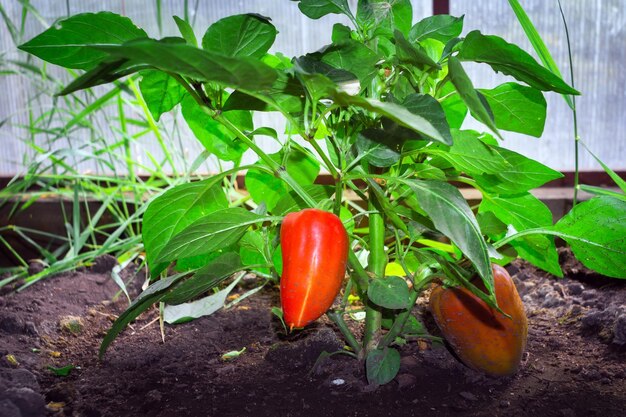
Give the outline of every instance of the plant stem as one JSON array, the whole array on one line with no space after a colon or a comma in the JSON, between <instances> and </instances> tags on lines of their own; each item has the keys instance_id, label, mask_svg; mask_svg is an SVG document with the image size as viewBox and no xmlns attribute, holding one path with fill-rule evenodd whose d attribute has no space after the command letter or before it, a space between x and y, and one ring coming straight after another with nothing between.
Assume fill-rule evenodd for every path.
<instances>
[{"instance_id":1,"label":"plant stem","mask_svg":"<svg viewBox=\"0 0 626 417\"><path fill-rule=\"evenodd\" d=\"M376 210L380 209L375 204L371 194L368 204L368 210L373 211L369 217L370 245L370 253L368 263L368 269L373 275L375 279L381 279L384 275L386 264L386 256L384 248L384 235L385 231L384 218L382 212ZM365 355L376 348L380 338L382 315L382 311L368 300L366 302L366 314L363 347Z\"/></svg>"},{"instance_id":2,"label":"plant stem","mask_svg":"<svg viewBox=\"0 0 626 417\"><path fill-rule=\"evenodd\" d=\"M337 326L346 340L348 344L354 351L358 355L361 350L360 346L354 335L348 327L343 318L342 312L332 311L334 312L328 312L327 315Z\"/></svg>"},{"instance_id":3,"label":"plant stem","mask_svg":"<svg viewBox=\"0 0 626 417\"><path fill-rule=\"evenodd\" d=\"M432 278L424 279L414 286L409 299L409 307L397 316L392 327L379 344L378 347L380 349L393 343L402 330L408 318L417 299L426 285L431 282Z\"/></svg>"},{"instance_id":4,"label":"plant stem","mask_svg":"<svg viewBox=\"0 0 626 417\"><path fill-rule=\"evenodd\" d=\"M301 197L308 206L313 207L318 203L296 182L286 170L286 168L282 166L275 161L255 144L253 140L249 138L236 126L219 112L214 117L215 120L221 123L234 133L243 142L254 152L271 168L275 175L282 179L284 181Z\"/></svg>"}]
</instances>

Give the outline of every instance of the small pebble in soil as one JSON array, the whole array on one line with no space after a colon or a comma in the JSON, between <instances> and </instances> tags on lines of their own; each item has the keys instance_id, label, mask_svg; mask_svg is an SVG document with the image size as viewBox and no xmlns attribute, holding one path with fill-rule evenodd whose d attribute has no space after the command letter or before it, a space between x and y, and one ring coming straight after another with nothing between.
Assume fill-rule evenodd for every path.
<instances>
[{"instance_id":1,"label":"small pebble in soil","mask_svg":"<svg viewBox=\"0 0 626 417\"><path fill-rule=\"evenodd\" d=\"M570 295L577 296L582 294L584 290L584 288L583 284L576 282L572 282L567 285L567 289Z\"/></svg>"},{"instance_id":2,"label":"small pebble in soil","mask_svg":"<svg viewBox=\"0 0 626 417\"><path fill-rule=\"evenodd\" d=\"M398 388L402 390L402 389L409 388L415 385L417 381L417 379L414 375L406 373L402 374L399 374L396 378L396 380L398 384Z\"/></svg>"},{"instance_id":3,"label":"small pebble in soil","mask_svg":"<svg viewBox=\"0 0 626 417\"><path fill-rule=\"evenodd\" d=\"M544 300L541 305L544 308L551 308L559 306L565 304L565 302L557 291L552 291L548 293L545 296Z\"/></svg>"},{"instance_id":4,"label":"small pebble in soil","mask_svg":"<svg viewBox=\"0 0 626 417\"><path fill-rule=\"evenodd\" d=\"M510 401L503 401L505 400L501 401L500 400L499 407L504 408L510 407L511 404Z\"/></svg>"},{"instance_id":5,"label":"small pebble in soil","mask_svg":"<svg viewBox=\"0 0 626 417\"><path fill-rule=\"evenodd\" d=\"M340 386L344 384L345 384L345 380L340 378L336 378L331 381L331 384L336 386Z\"/></svg>"},{"instance_id":6,"label":"small pebble in soil","mask_svg":"<svg viewBox=\"0 0 626 417\"><path fill-rule=\"evenodd\" d=\"M582 293L582 299L585 300L590 300L596 298L596 294L597 295L595 290L591 289L592 290L587 290Z\"/></svg>"},{"instance_id":7,"label":"small pebble in soil","mask_svg":"<svg viewBox=\"0 0 626 417\"><path fill-rule=\"evenodd\" d=\"M83 328L83 322L81 318L76 316L70 316L72 315L63 317L59 321L59 326L62 331L68 332L72 334L77 335L81 333Z\"/></svg>"},{"instance_id":8,"label":"small pebble in soil","mask_svg":"<svg viewBox=\"0 0 626 417\"><path fill-rule=\"evenodd\" d=\"M475 395L469 392L463 391L458 394L461 396L461 397L469 401L477 401L478 399Z\"/></svg>"},{"instance_id":9,"label":"small pebble in soil","mask_svg":"<svg viewBox=\"0 0 626 417\"><path fill-rule=\"evenodd\" d=\"M613 343L622 346L626 345L626 314L622 314L616 319L613 332L614 336L612 342Z\"/></svg>"}]
</instances>

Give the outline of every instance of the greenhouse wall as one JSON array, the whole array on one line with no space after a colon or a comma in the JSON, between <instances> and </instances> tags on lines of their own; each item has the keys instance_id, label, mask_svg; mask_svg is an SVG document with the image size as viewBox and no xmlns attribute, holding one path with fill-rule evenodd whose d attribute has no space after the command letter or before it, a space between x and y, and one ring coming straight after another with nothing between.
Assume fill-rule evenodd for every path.
<instances>
[{"instance_id":1,"label":"greenhouse wall","mask_svg":"<svg viewBox=\"0 0 626 417\"><path fill-rule=\"evenodd\" d=\"M71 97L51 98L74 76L66 70L52 66L44 67L46 76L20 68L20 75L12 74L15 60L31 63L40 68L41 62L17 51L15 44L30 39L56 20L71 14L107 10L127 16L154 38L178 34L172 15L185 16L184 4L199 38L212 22L232 14L250 12L270 16L279 33L272 52L280 52L290 57L313 51L329 42L333 23L348 24L347 19L332 14L319 20L310 20L297 11L297 3L285 0L207 1L188 2L176 1L74 1L60 2L34 1L25 21L23 36L14 38L10 29L11 23L19 32L22 4L15 0L1 0L6 18L0 25L1 65L0 88L4 95L0 103L0 176L7 177L24 174L28 164L37 161L43 164L55 150L55 156L66 158L82 172L113 173L124 174L126 161L120 158L113 160L93 159L103 149L116 148L127 139L132 158L149 171L167 160L155 133L143 134L144 127L129 125L126 133L121 133L118 100L111 100L96 114L84 115L84 103L93 102L110 91L111 86L95 88L94 93L80 92ZM626 49L622 46L626 35L626 13L623 1L562 0L564 12L568 21L576 88L584 94L577 99L579 135L591 150L614 170L626 170L626 125L621 117L626 110L626 93L620 86L626 85L626 74L617 63L626 62ZM543 137L539 139L506 132L504 145L559 170L570 171L574 170L573 116L565 101L558 94L550 93L545 95L548 103L548 116ZM481 1L451 0L449 6L451 15L465 15L465 33L480 27L483 33L499 35L531 52L531 46L506 0ZM526 0L521 2L551 51L566 80L569 80L569 62L566 36L557 1ZM190 169L202 149L178 114L174 112L161 118L161 139L169 142L176 173ZM490 88L507 81L509 77L493 73L487 65L469 64L465 66L477 87ZM271 126L281 134L285 129L282 119L269 112L255 115L255 127ZM130 91L122 94L122 111L127 119L141 118L137 106L128 106L136 99ZM433 1L413 0L414 22L433 13ZM580 169L587 171L601 170L598 164L587 152L581 152ZM220 167L210 158L197 169L201 172L216 172ZM271 138L256 137L268 152L279 148ZM478 124L468 116L464 128L479 128ZM243 163L255 162L254 154L246 153ZM356 9L356 0L349 0L351 7ZM440 2L435 9L449 2Z\"/></svg>"}]
</instances>

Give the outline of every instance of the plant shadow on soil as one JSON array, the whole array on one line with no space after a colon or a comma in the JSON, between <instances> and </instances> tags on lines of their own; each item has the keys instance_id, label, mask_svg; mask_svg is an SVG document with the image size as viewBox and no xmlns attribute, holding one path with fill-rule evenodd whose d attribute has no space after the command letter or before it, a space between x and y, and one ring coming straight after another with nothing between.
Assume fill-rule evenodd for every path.
<instances>
[{"instance_id":1,"label":"plant shadow on soil","mask_svg":"<svg viewBox=\"0 0 626 417\"><path fill-rule=\"evenodd\" d=\"M402 357L400 373L390 384L376 388L367 385L363 370L353 358L337 354L315 365L322 351L337 351L344 345L332 324L325 319L294 335L286 336L280 323L269 310L280 302L277 289L267 290L215 315L165 329L165 344L161 339L156 308L141 315L113 344L101 363L97 358L98 346L112 322L128 303L123 295L110 302L118 290L106 271L85 270L48 279L22 292L0 295L0 416L173 416L177 415L200 416L448 416L623 416L626 402L626 281L595 276L575 261L567 251L561 252L566 278L558 280L518 260L509 266L529 315L528 348L520 373L510 378L490 378L461 365L444 346L412 341L400 348ZM76 335L58 324L69 316L80 319L83 328ZM47 366L62 367L70 364L78 367L65 377L54 376ZM232 361L221 360L224 353L246 347L245 352ZM424 311L425 299L420 299L416 308Z\"/></svg>"}]
</instances>

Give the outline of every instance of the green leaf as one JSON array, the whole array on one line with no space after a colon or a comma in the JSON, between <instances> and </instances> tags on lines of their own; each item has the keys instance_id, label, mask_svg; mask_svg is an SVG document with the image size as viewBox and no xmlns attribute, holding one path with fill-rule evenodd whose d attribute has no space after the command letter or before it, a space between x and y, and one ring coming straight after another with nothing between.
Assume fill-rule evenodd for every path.
<instances>
[{"instance_id":1,"label":"green leaf","mask_svg":"<svg viewBox=\"0 0 626 417\"><path fill-rule=\"evenodd\" d=\"M208 51L228 56L235 56L261 58L270 48L274 42L277 33L276 29L270 22L268 18L255 14L243 14L226 17L212 24L207 30L202 40L202 48Z\"/></svg>"},{"instance_id":2,"label":"green leaf","mask_svg":"<svg viewBox=\"0 0 626 417\"><path fill-rule=\"evenodd\" d=\"M170 324L177 324L187 322L203 316L207 316L213 314L224 306L227 297L244 275L241 275L225 288L213 294L196 301L174 305L166 305L163 312L163 320Z\"/></svg>"},{"instance_id":3,"label":"green leaf","mask_svg":"<svg viewBox=\"0 0 626 417\"><path fill-rule=\"evenodd\" d=\"M386 102L382 102L374 99L370 99L358 96L352 96L346 93L339 91L334 91L332 94L334 101L339 105L343 106L354 105L370 111L378 113L403 126L437 141L447 144L451 144L449 140L445 135L445 130L443 133L425 117L411 112L410 109L398 104Z\"/></svg>"},{"instance_id":4,"label":"green leaf","mask_svg":"<svg viewBox=\"0 0 626 417\"><path fill-rule=\"evenodd\" d=\"M279 199L290 192L290 187L282 180L269 173L257 170L250 170L246 173L245 180L245 184L246 188L252 197L257 204L264 202L268 210L273 213ZM271 158L286 168L287 171L299 185L308 185L313 184L319 172L319 163L315 157L303 149L293 147L289 152L286 158L283 151L270 155Z\"/></svg>"},{"instance_id":5,"label":"green leaf","mask_svg":"<svg viewBox=\"0 0 626 417\"><path fill-rule=\"evenodd\" d=\"M19 49L32 54L48 62L68 68L88 70L107 57L106 53L86 46L97 44L120 44L139 38L147 38L145 31L139 28L128 18L108 12L78 14L53 24L50 28L29 41L19 46Z\"/></svg>"},{"instance_id":6,"label":"green leaf","mask_svg":"<svg viewBox=\"0 0 626 417\"><path fill-rule=\"evenodd\" d=\"M458 58L462 60L486 63L495 70L511 76L537 89L544 91L553 91L565 94L579 95L580 93L568 85L558 76L538 63L532 56L517 46L509 43L497 36L480 34L480 31L472 31L466 37L462 44Z\"/></svg>"},{"instance_id":7,"label":"green leaf","mask_svg":"<svg viewBox=\"0 0 626 417\"><path fill-rule=\"evenodd\" d=\"M486 103L481 99L458 59L451 55L448 59L448 67L450 79L452 83L456 88L459 94L476 119L487 126L502 139L494 122L492 116L490 109L486 107Z\"/></svg>"},{"instance_id":8,"label":"green leaf","mask_svg":"<svg viewBox=\"0 0 626 417\"><path fill-rule=\"evenodd\" d=\"M48 364L47 369L51 371L55 376L65 377L69 375L70 374L72 370L78 368L74 365L70 364L59 368L49 365Z\"/></svg>"},{"instance_id":9,"label":"green leaf","mask_svg":"<svg viewBox=\"0 0 626 417\"><path fill-rule=\"evenodd\" d=\"M374 385L383 385L394 379L400 368L400 354L395 348L384 347L386 348L373 350L369 352L366 358L366 373L369 384Z\"/></svg>"},{"instance_id":10,"label":"green leaf","mask_svg":"<svg viewBox=\"0 0 626 417\"><path fill-rule=\"evenodd\" d=\"M234 243L240 239L250 225L273 219L255 214L240 208L231 208L211 213L195 221L173 237L166 246L159 254L155 263L170 262L178 258L195 256L211 252Z\"/></svg>"},{"instance_id":11,"label":"green leaf","mask_svg":"<svg viewBox=\"0 0 626 417\"><path fill-rule=\"evenodd\" d=\"M413 180L395 179L409 186L413 191L421 207L429 216L438 230L451 239L454 244L473 262L485 285L489 294L493 294L493 278L487 245L483 237L475 217L467 203L457 188L445 182L430 180Z\"/></svg>"},{"instance_id":12,"label":"green leaf","mask_svg":"<svg viewBox=\"0 0 626 417\"><path fill-rule=\"evenodd\" d=\"M626 202L621 200L606 196L601 196L578 204L567 214L553 226L553 230L570 245L576 257L587 267L607 276L618 278L626 278Z\"/></svg>"},{"instance_id":13,"label":"green leaf","mask_svg":"<svg viewBox=\"0 0 626 417\"><path fill-rule=\"evenodd\" d=\"M463 27L463 16L457 18L449 15L433 15L435 16L430 16L416 23L410 30L408 39L412 43L418 42L424 39L431 38L446 43L452 39L457 37L461 34Z\"/></svg>"},{"instance_id":14,"label":"green leaf","mask_svg":"<svg viewBox=\"0 0 626 417\"><path fill-rule=\"evenodd\" d=\"M402 141L398 140L392 136L390 137L385 130L372 128L363 131L358 134L355 143L355 147L358 153L358 157L372 165L378 167L388 167L394 164L400 160L402 144Z\"/></svg>"},{"instance_id":15,"label":"green leaf","mask_svg":"<svg viewBox=\"0 0 626 417\"><path fill-rule=\"evenodd\" d=\"M167 265L156 261L162 251L168 244L171 238L198 219L214 211L228 208L228 202L221 186L223 175L218 175L211 178L201 181L179 185L168 190L150 202L143 217L142 230L142 235L148 263L153 277L162 271Z\"/></svg>"},{"instance_id":16,"label":"green leaf","mask_svg":"<svg viewBox=\"0 0 626 417\"><path fill-rule=\"evenodd\" d=\"M403 278L395 276L387 276L389 277L378 278L371 281L368 287L368 299L378 306L389 309L404 309L408 308L409 302L409 289L407 283Z\"/></svg>"},{"instance_id":17,"label":"green leaf","mask_svg":"<svg viewBox=\"0 0 626 417\"><path fill-rule=\"evenodd\" d=\"M182 37L186 40L187 44L188 44L197 48L198 44L197 39L192 27L187 21L177 16L172 16L177 26Z\"/></svg>"},{"instance_id":18,"label":"green leaf","mask_svg":"<svg viewBox=\"0 0 626 417\"><path fill-rule=\"evenodd\" d=\"M106 52L115 57L128 59L137 64L146 64L163 71L176 73L198 81L207 82L212 81L233 88L240 88L255 91L262 91L270 87L277 77L276 71L260 61L246 57L229 57L202 50L186 44L145 39L128 42L122 45L93 45L96 49Z\"/></svg>"},{"instance_id":19,"label":"green leaf","mask_svg":"<svg viewBox=\"0 0 626 417\"><path fill-rule=\"evenodd\" d=\"M119 59L115 60L106 60L86 72L82 75L76 78L60 92L57 95L61 96L69 94L74 92L80 90L111 82L141 70L150 68L149 66L138 64L134 64L126 59Z\"/></svg>"},{"instance_id":20,"label":"green leaf","mask_svg":"<svg viewBox=\"0 0 626 417\"><path fill-rule=\"evenodd\" d=\"M164 72L158 71L147 71L142 74L142 78L139 85L142 95L150 112L155 120L159 121L161 115L172 110L175 106L181 102L186 92L183 86L179 84L176 80Z\"/></svg>"},{"instance_id":21,"label":"green leaf","mask_svg":"<svg viewBox=\"0 0 626 417\"><path fill-rule=\"evenodd\" d=\"M478 138L480 134L477 132L469 130L452 130L453 141L453 145L446 150L444 146L427 148L423 152L444 158L459 171L475 176L489 173L492 174L498 174L504 170L513 168L501 154L496 150L485 144Z\"/></svg>"},{"instance_id":22,"label":"green leaf","mask_svg":"<svg viewBox=\"0 0 626 417\"><path fill-rule=\"evenodd\" d=\"M515 152L501 147L491 146L491 148L497 151L508 163L508 167L497 173L480 175L474 177L480 187L490 194L497 195L512 195L522 193L538 187L548 182L562 177L562 174L540 163Z\"/></svg>"},{"instance_id":23,"label":"green leaf","mask_svg":"<svg viewBox=\"0 0 626 417\"><path fill-rule=\"evenodd\" d=\"M292 190L288 193L283 195L277 202L273 211L275 214L283 216L291 212L297 211L309 207L300 196ZM306 185L302 188L317 202L327 199L330 199L335 192L334 187L314 184L312 185Z\"/></svg>"},{"instance_id":24,"label":"green leaf","mask_svg":"<svg viewBox=\"0 0 626 417\"><path fill-rule=\"evenodd\" d=\"M520 4L517 0L509 0L510 5L517 17L519 22L526 34L534 49L544 66L560 78L562 78L560 71L549 51L530 19ZM570 108L574 109L573 103L569 95L564 94L563 96Z\"/></svg>"},{"instance_id":25,"label":"green leaf","mask_svg":"<svg viewBox=\"0 0 626 417\"><path fill-rule=\"evenodd\" d=\"M347 0L300 0L298 6L303 14L312 19L318 19L329 14L343 14L347 16L352 16Z\"/></svg>"},{"instance_id":26,"label":"green leaf","mask_svg":"<svg viewBox=\"0 0 626 417\"><path fill-rule=\"evenodd\" d=\"M454 86L451 82L447 82L441 90L441 96L445 97L440 103L450 127L451 128L460 129L468 112L468 108L461 97L456 91Z\"/></svg>"},{"instance_id":27,"label":"green leaf","mask_svg":"<svg viewBox=\"0 0 626 417\"><path fill-rule=\"evenodd\" d=\"M164 297L171 288L174 288L186 274L179 274L157 281L151 285L138 296L131 304L115 321L103 339L99 351L99 358L102 358L108 347L122 330L134 319Z\"/></svg>"},{"instance_id":28,"label":"green leaf","mask_svg":"<svg viewBox=\"0 0 626 417\"><path fill-rule=\"evenodd\" d=\"M504 223L511 226L518 232L539 227L551 227L553 223L552 213L544 203L529 193L525 193L516 196L506 197L494 197L485 195L479 209L480 213L491 212ZM510 242L520 256L534 265L556 276L563 277L553 236L537 235L529 235Z\"/></svg>"},{"instance_id":29,"label":"green leaf","mask_svg":"<svg viewBox=\"0 0 626 417\"><path fill-rule=\"evenodd\" d=\"M578 142L580 142L583 146L602 167L604 170L621 190L624 193L626 193L626 181L620 177L617 173L610 168L592 152L582 140Z\"/></svg>"},{"instance_id":30,"label":"green leaf","mask_svg":"<svg viewBox=\"0 0 626 417\"><path fill-rule=\"evenodd\" d=\"M245 268L240 261L239 255L234 252L227 252L215 258L196 271L192 277L184 281L177 286L160 300L172 305L180 304L185 302L212 289L231 276Z\"/></svg>"},{"instance_id":31,"label":"green leaf","mask_svg":"<svg viewBox=\"0 0 626 417\"><path fill-rule=\"evenodd\" d=\"M331 39L333 43L340 43L351 39L351 29L347 26L340 23L334 23L332 32Z\"/></svg>"},{"instance_id":32,"label":"green leaf","mask_svg":"<svg viewBox=\"0 0 626 417\"><path fill-rule=\"evenodd\" d=\"M426 66L433 68L441 69L440 65L429 56L419 44L413 44L408 41L400 31L396 30L394 33L394 37L395 41L397 58L403 63L409 63L420 68Z\"/></svg>"},{"instance_id":33,"label":"green leaf","mask_svg":"<svg viewBox=\"0 0 626 417\"><path fill-rule=\"evenodd\" d=\"M253 265L270 264L272 259L267 259L265 252L266 242L261 232L254 230L249 230L244 235L239 242L240 247L239 252L242 265ZM256 268L262 272L269 273L269 268Z\"/></svg>"},{"instance_id":34,"label":"green leaf","mask_svg":"<svg viewBox=\"0 0 626 417\"><path fill-rule=\"evenodd\" d=\"M516 83L505 83L491 90L481 89L478 90L486 99L493 114L496 127L503 130L512 131L538 137L542 135L545 124L547 105L542 93L537 89L520 85Z\"/></svg>"},{"instance_id":35,"label":"green leaf","mask_svg":"<svg viewBox=\"0 0 626 417\"><path fill-rule=\"evenodd\" d=\"M332 66L332 67L345 70L358 77L361 86L368 86L371 81L377 73L377 69L376 65L379 59L376 53L361 43L353 40L347 40L340 43L335 43L325 48L322 53L321 57L321 61Z\"/></svg>"},{"instance_id":36,"label":"green leaf","mask_svg":"<svg viewBox=\"0 0 626 417\"><path fill-rule=\"evenodd\" d=\"M452 138L449 126L444 112L440 104L436 99L429 95L419 94L411 94L404 99L402 105L412 113L423 117L429 121L441 135L444 139L444 143L451 144L452 142Z\"/></svg>"},{"instance_id":37,"label":"green leaf","mask_svg":"<svg viewBox=\"0 0 626 417\"><path fill-rule=\"evenodd\" d=\"M366 28L375 33L387 32L391 33L396 29L407 35L411 27L413 14L412 6L410 0L359 0L356 19L359 26Z\"/></svg>"},{"instance_id":38,"label":"green leaf","mask_svg":"<svg viewBox=\"0 0 626 417\"><path fill-rule=\"evenodd\" d=\"M181 106L183 117L196 137L208 151L215 155L221 160L234 161L238 161L247 148L227 127L212 118L190 95L186 95L182 101ZM248 111L236 110L222 113L225 117L242 130L252 131L253 127L252 114Z\"/></svg>"}]
</instances>

